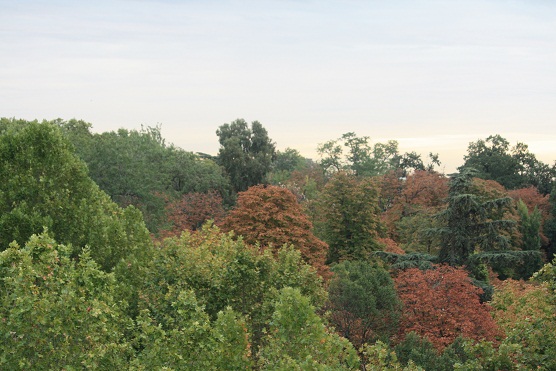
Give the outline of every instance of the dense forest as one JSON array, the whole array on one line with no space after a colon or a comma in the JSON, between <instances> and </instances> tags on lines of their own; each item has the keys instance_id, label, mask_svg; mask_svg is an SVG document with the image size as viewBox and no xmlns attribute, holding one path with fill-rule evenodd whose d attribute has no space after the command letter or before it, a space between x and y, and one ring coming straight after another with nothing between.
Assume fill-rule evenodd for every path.
<instances>
[{"instance_id":1,"label":"dense forest","mask_svg":"<svg viewBox=\"0 0 556 371\"><path fill-rule=\"evenodd\" d=\"M278 150L262 124L238 119L214 129L221 148L216 155L189 152L164 141L160 126L93 134L91 123L76 120L32 121L0 118L0 328L0 369L207 370L556 370L556 269L553 261L556 250L556 165L540 162L523 142L513 145L499 134L470 143L456 174L440 174L441 157L432 153L425 158L414 152L400 153L397 142L373 143L370 138L350 132L318 145L319 159L306 159L295 149Z\"/></svg>"}]
</instances>

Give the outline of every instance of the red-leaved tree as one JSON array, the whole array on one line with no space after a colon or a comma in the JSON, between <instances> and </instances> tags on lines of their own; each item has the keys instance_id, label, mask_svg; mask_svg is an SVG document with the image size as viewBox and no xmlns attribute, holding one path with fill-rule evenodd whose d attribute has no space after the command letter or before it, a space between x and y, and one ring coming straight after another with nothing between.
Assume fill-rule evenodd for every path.
<instances>
[{"instance_id":1,"label":"red-leaved tree","mask_svg":"<svg viewBox=\"0 0 556 371\"><path fill-rule=\"evenodd\" d=\"M263 248L270 247L279 248L286 244L290 244L299 250L305 261L315 267L322 276L326 278L330 275L328 268L325 264L325 259L328 248L327 244L313 235L311 223L303 212L301 207L292 192L282 187L258 185L251 187L246 191L239 193L236 207L227 216L220 227L225 231L233 231L238 235L242 236L246 243L254 245L258 243Z\"/></svg>"},{"instance_id":2,"label":"red-leaved tree","mask_svg":"<svg viewBox=\"0 0 556 371\"><path fill-rule=\"evenodd\" d=\"M182 231L187 230L194 231L200 228L206 221L211 219L218 223L223 219L225 213L222 204L222 198L218 192L214 191L206 193L189 193L182 195L179 199L168 202L166 209L168 221L173 225L167 230L160 231L161 236L166 237L181 234Z\"/></svg>"},{"instance_id":3,"label":"red-leaved tree","mask_svg":"<svg viewBox=\"0 0 556 371\"><path fill-rule=\"evenodd\" d=\"M403 311L400 326L399 341L403 340L406 334L413 332L431 341L438 350L442 350L459 336L478 341L482 340L495 341L500 337L501 333L491 315L491 309L489 305L480 302L479 295L483 290L473 285L466 271L462 268L456 268L445 265L437 265L432 269L424 271L414 268L399 272L395 280L398 294L403 304Z\"/></svg>"}]
</instances>

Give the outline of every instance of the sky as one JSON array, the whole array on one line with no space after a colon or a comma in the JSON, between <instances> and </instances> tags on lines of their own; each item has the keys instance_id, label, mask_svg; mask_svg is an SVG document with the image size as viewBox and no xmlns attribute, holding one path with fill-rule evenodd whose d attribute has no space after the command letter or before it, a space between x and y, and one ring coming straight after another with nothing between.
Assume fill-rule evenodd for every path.
<instances>
[{"instance_id":1,"label":"sky","mask_svg":"<svg viewBox=\"0 0 556 371\"><path fill-rule=\"evenodd\" d=\"M317 159L316 146L348 132L370 137L371 143L398 140L401 152L438 153L447 174L462 164L469 143L498 133L513 144L524 141L539 160L552 164L556 159L556 2L551 0L381 1L283 0L279 1L109 0L82 1L76 0L0 0L0 116L28 119L81 119L91 123L95 132L160 125L165 140L191 152L218 153L217 128L238 118L261 122L279 149L294 148L305 156Z\"/></svg>"}]
</instances>

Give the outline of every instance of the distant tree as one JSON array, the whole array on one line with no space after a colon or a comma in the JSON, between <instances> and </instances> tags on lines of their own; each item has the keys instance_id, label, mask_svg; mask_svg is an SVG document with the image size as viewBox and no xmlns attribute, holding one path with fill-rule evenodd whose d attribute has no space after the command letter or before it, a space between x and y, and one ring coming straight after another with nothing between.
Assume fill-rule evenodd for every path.
<instances>
[{"instance_id":1,"label":"distant tree","mask_svg":"<svg viewBox=\"0 0 556 371\"><path fill-rule=\"evenodd\" d=\"M244 191L251 186L263 183L267 174L271 169L272 164L275 158L275 145L269 137L266 129L257 121L252 122L250 127L244 119L237 119L229 124L227 123L219 127L216 133L219 138L220 148L217 159L219 163L223 167L230 178L233 190L236 192Z\"/></svg>"},{"instance_id":2,"label":"distant tree","mask_svg":"<svg viewBox=\"0 0 556 371\"><path fill-rule=\"evenodd\" d=\"M185 230L195 231L200 228L207 220L212 220L216 223L220 223L223 219L225 214L222 197L215 191L205 193L188 193L183 195L178 199L169 201L166 207L168 218L171 225L168 229L161 232L163 236L167 237L171 235L178 235Z\"/></svg>"},{"instance_id":3,"label":"distant tree","mask_svg":"<svg viewBox=\"0 0 556 371\"><path fill-rule=\"evenodd\" d=\"M395 170L399 171L400 176L405 177L413 170L433 170L434 166L440 164L437 154L429 154L430 161L429 165L424 163L420 155L414 152L400 154L398 148L398 142L394 140L390 140L385 143L378 143L371 145L369 136L358 137L353 131L342 135L340 138L328 141L319 145L317 150L321 158L321 165L326 173L331 174L340 171L346 171L354 174L357 176L375 176L384 174L391 170ZM347 148L345 154L343 147Z\"/></svg>"},{"instance_id":4,"label":"distant tree","mask_svg":"<svg viewBox=\"0 0 556 371\"><path fill-rule=\"evenodd\" d=\"M317 150L321 157L321 165L326 173L331 173L342 171L347 171L359 176L370 176L379 175L384 173L395 166L396 161L398 154L398 143L395 141L389 141L386 143L377 143L372 147L369 142L369 136L359 137L353 132L343 134L339 139L329 141L319 145ZM345 155L342 145L348 149Z\"/></svg>"},{"instance_id":5,"label":"distant tree","mask_svg":"<svg viewBox=\"0 0 556 371\"><path fill-rule=\"evenodd\" d=\"M222 224L223 231L234 231L237 235L242 236L245 242L252 245L259 245L264 248L271 246L276 250L286 244L290 244L300 251L305 261L315 267L324 278L329 276L328 267L324 265L328 248L327 244L316 237L312 231L312 224L304 214L294 195L287 189L275 186L267 186L260 185L251 187L247 191L239 193L236 207L230 211Z\"/></svg>"},{"instance_id":6,"label":"distant tree","mask_svg":"<svg viewBox=\"0 0 556 371\"><path fill-rule=\"evenodd\" d=\"M167 144L162 136L161 127L143 127L139 130L120 129L116 131L94 134L90 132L91 124L81 121L73 120L65 121L58 119L50 122L59 127L73 145L78 156L88 164L90 177L119 205L123 207L133 205L142 211L148 228L154 234L166 223L165 202L169 197L178 197L184 193L217 191L227 202L231 202L229 180L224 176L222 168L209 156L198 155Z\"/></svg>"},{"instance_id":7,"label":"distant tree","mask_svg":"<svg viewBox=\"0 0 556 371\"><path fill-rule=\"evenodd\" d=\"M517 278L528 279L537 271L541 268L543 264L540 252L541 244L540 228L541 228L541 212L536 208L530 213L523 201L519 200L517 203L517 210L520 217L519 225L519 229L521 233L522 241L521 249L527 251L535 251L540 253L527 257L516 269Z\"/></svg>"},{"instance_id":8,"label":"distant tree","mask_svg":"<svg viewBox=\"0 0 556 371\"><path fill-rule=\"evenodd\" d=\"M405 245L412 245L411 250L419 250L423 248L430 249L429 239L425 236L424 231L433 225L431 216L445 207L448 194L448 179L439 173L420 170L416 170L401 181L397 176L385 175L382 180L382 192L381 197L388 198L388 206L382 215L390 237Z\"/></svg>"},{"instance_id":9,"label":"distant tree","mask_svg":"<svg viewBox=\"0 0 556 371\"><path fill-rule=\"evenodd\" d=\"M478 140L469 144L467 154L464 158L465 162L458 170L465 168L473 168L477 170L476 176L483 179L494 180L501 184L508 189L516 189L526 187L531 185L537 187L542 194L547 194L552 186L554 176L556 172L554 167L550 167L542 162L537 160L534 154L530 153L527 145L523 143L518 143L512 148L506 139L499 135L492 135L483 140Z\"/></svg>"},{"instance_id":10,"label":"distant tree","mask_svg":"<svg viewBox=\"0 0 556 371\"><path fill-rule=\"evenodd\" d=\"M382 232L382 227L378 202L378 187L373 179L365 177L358 177L342 172L338 172L331 178L322 191L320 198L321 207L320 211L323 219L323 239L330 245L327 261L331 263L343 260L367 260L371 252L380 249L377 239Z\"/></svg>"},{"instance_id":11,"label":"distant tree","mask_svg":"<svg viewBox=\"0 0 556 371\"><path fill-rule=\"evenodd\" d=\"M555 186L551 193L549 198L550 206L550 215L547 219L544 225L543 231L547 238L549 243L547 251L548 259L552 259L556 253L556 188Z\"/></svg>"},{"instance_id":12,"label":"distant tree","mask_svg":"<svg viewBox=\"0 0 556 371\"><path fill-rule=\"evenodd\" d=\"M403 311L400 326L400 341L407 334L414 332L432 342L437 349L442 350L460 336L471 339L495 341L501 334L491 316L488 304L480 304L479 295L482 290L473 284L464 269L451 267L446 265L440 265L425 271L414 268L399 272L395 280L398 295L403 303Z\"/></svg>"},{"instance_id":13,"label":"distant tree","mask_svg":"<svg viewBox=\"0 0 556 371\"><path fill-rule=\"evenodd\" d=\"M477 252L487 252L508 250L510 246L509 237L504 233L515 226L515 220L504 219L504 214L511 205L511 198L507 197L491 199L482 197L474 193L473 171L465 169L460 173L451 176L447 209L437 214L442 226L431 231L439 236L441 243L439 258L440 262L456 266L467 265L471 263L470 258Z\"/></svg>"},{"instance_id":14,"label":"distant tree","mask_svg":"<svg viewBox=\"0 0 556 371\"><path fill-rule=\"evenodd\" d=\"M332 268L334 275L329 284L328 290L329 294L329 306L331 322L339 333L350 340L353 345L358 349L365 343L371 344L378 340L387 341L398 329L398 323L401 311L401 304L397 296L393 282L388 272L383 268L377 265L373 265L363 261L343 261Z\"/></svg>"}]
</instances>

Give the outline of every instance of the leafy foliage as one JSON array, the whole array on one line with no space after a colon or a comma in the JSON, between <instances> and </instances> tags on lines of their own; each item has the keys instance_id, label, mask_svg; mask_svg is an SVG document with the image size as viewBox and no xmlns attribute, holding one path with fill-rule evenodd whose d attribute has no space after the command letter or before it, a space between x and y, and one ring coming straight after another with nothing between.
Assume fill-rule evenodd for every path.
<instances>
[{"instance_id":1,"label":"leafy foliage","mask_svg":"<svg viewBox=\"0 0 556 371\"><path fill-rule=\"evenodd\" d=\"M294 195L287 189L275 186L266 186L260 185L251 187L247 191L239 193L236 207L226 217L222 225L223 230L228 231L233 230L237 235L242 236L245 242L252 245L259 245L264 248L269 247L279 248L286 244L292 245L301 252L302 257L325 277L329 276L328 268L324 265L328 246L312 234L312 225L302 210Z\"/></svg>"},{"instance_id":2,"label":"leafy foliage","mask_svg":"<svg viewBox=\"0 0 556 371\"><path fill-rule=\"evenodd\" d=\"M315 310L308 299L301 294L300 290L289 287L285 287L281 290L275 302L275 309L273 313L269 330L269 342L260 350L259 359L260 370L359 370L359 361L356 351L347 340L328 332L321 319L316 315Z\"/></svg>"},{"instance_id":3,"label":"leafy foliage","mask_svg":"<svg viewBox=\"0 0 556 371\"><path fill-rule=\"evenodd\" d=\"M193 233L185 232L178 238L171 238L164 240L148 267L143 286L140 290L140 310L147 309L157 323L170 322L163 318L180 316L171 306L172 298L186 290L193 290L197 304L205 310L211 320L215 320L219 312L231 307L234 312L245 318L248 331L252 336L252 348L257 349L273 310L273 301L277 296L280 289L287 286L300 288L304 296L308 296L317 308L323 305L326 294L316 273L310 266L304 264L298 252L289 247L279 250L275 258L270 251L262 251L245 245L241 240L234 240L230 234L221 234L218 229L207 224L199 231Z\"/></svg>"},{"instance_id":4,"label":"leafy foliage","mask_svg":"<svg viewBox=\"0 0 556 371\"><path fill-rule=\"evenodd\" d=\"M507 250L510 246L508 232L515 226L515 221L504 218L504 214L509 208L511 204L511 198L507 197L503 198L485 199L473 192L473 171L465 168L461 173L453 175L450 182L448 205L446 209L437 215L440 220L441 227L431 230L431 233L439 236L441 243L439 258L440 262L456 266L469 264L471 256L477 251Z\"/></svg>"},{"instance_id":5,"label":"leafy foliage","mask_svg":"<svg viewBox=\"0 0 556 371\"><path fill-rule=\"evenodd\" d=\"M382 226L379 215L380 211L378 207L378 188L375 182L369 178L359 178L344 172L337 172L329 181L324 188L321 195L321 216L323 220L323 239L330 245L327 262L331 263L343 260L363 260L368 259L371 252L379 249L377 239L382 231Z\"/></svg>"},{"instance_id":6,"label":"leafy foliage","mask_svg":"<svg viewBox=\"0 0 556 371\"><path fill-rule=\"evenodd\" d=\"M377 265L374 266L364 261L344 261L333 267L334 275L328 286L330 316L331 322L342 336L348 338L357 349L365 343L370 343L378 340L387 341L398 329L398 323L401 312L401 304L397 296L393 282L388 272L383 268Z\"/></svg>"},{"instance_id":7,"label":"leafy foliage","mask_svg":"<svg viewBox=\"0 0 556 371\"><path fill-rule=\"evenodd\" d=\"M554 169L537 160L534 154L530 153L526 144L522 143L518 143L514 146L510 148L510 144L506 139L499 135L492 135L483 140L478 140L469 144L468 153L464 158L465 162L459 169L460 171L464 168L473 168L478 171L477 176L480 178L494 180L501 184L508 189L517 189L532 185L536 187L544 194L548 193L552 186L554 174Z\"/></svg>"},{"instance_id":8,"label":"leafy foliage","mask_svg":"<svg viewBox=\"0 0 556 371\"><path fill-rule=\"evenodd\" d=\"M34 234L41 233L45 227L58 242L72 245L74 258L80 253L82 246L89 245L91 257L106 271L110 271L123 259L132 258L144 258L150 246L150 239L140 213L132 207L121 209L108 198L88 176L86 165L73 154L69 143L57 127L49 123L3 121L4 128L0 140L0 250L13 241L23 244Z\"/></svg>"},{"instance_id":9,"label":"leafy foliage","mask_svg":"<svg viewBox=\"0 0 556 371\"><path fill-rule=\"evenodd\" d=\"M182 231L187 230L194 231L201 228L202 225L209 220L213 220L216 223L220 223L224 217L225 213L223 206L223 198L215 191L210 191L206 193L188 193L183 195L178 199L174 200L170 200L166 206L166 209L169 221L172 225L170 229L161 232L162 235L166 237L173 235L179 235Z\"/></svg>"},{"instance_id":10,"label":"leafy foliage","mask_svg":"<svg viewBox=\"0 0 556 371\"><path fill-rule=\"evenodd\" d=\"M234 192L246 191L250 186L259 184L263 182L267 174L271 169L272 163L275 157L275 145L269 137L266 129L257 121L252 122L250 128L245 120L238 119L230 123L220 126L216 133L219 138L220 148L218 155L218 162L223 167L230 178L231 184Z\"/></svg>"},{"instance_id":11,"label":"leafy foliage","mask_svg":"<svg viewBox=\"0 0 556 371\"><path fill-rule=\"evenodd\" d=\"M48 234L33 235L23 248L14 243L0 255L0 332L4 335L0 346L0 368L5 369L74 369L83 368L106 369L123 369L132 353L131 346L123 334L132 324L117 304L115 297L116 281L113 274L106 273L92 260L88 248L80 252L78 260L72 259L72 247L57 244Z\"/></svg>"},{"instance_id":12,"label":"leafy foliage","mask_svg":"<svg viewBox=\"0 0 556 371\"><path fill-rule=\"evenodd\" d=\"M519 362L531 369L539 367L544 370L550 370L556 368L556 337L555 304L547 286L537 286L521 281L507 280L498 284L491 304L494 309L494 319L504 331L507 337L502 341L507 344L516 344L520 346Z\"/></svg>"},{"instance_id":13,"label":"leafy foliage","mask_svg":"<svg viewBox=\"0 0 556 371\"><path fill-rule=\"evenodd\" d=\"M399 272L395 280L397 291L404 308L400 325L400 338L403 339L404 335L413 332L430 340L439 351L449 345L459 336L476 340L485 340L494 341L499 337L500 333L490 314L490 310L487 304L481 304L479 299L480 289L472 284L465 270L444 265L439 265L432 269L424 271L414 268Z\"/></svg>"}]
</instances>

